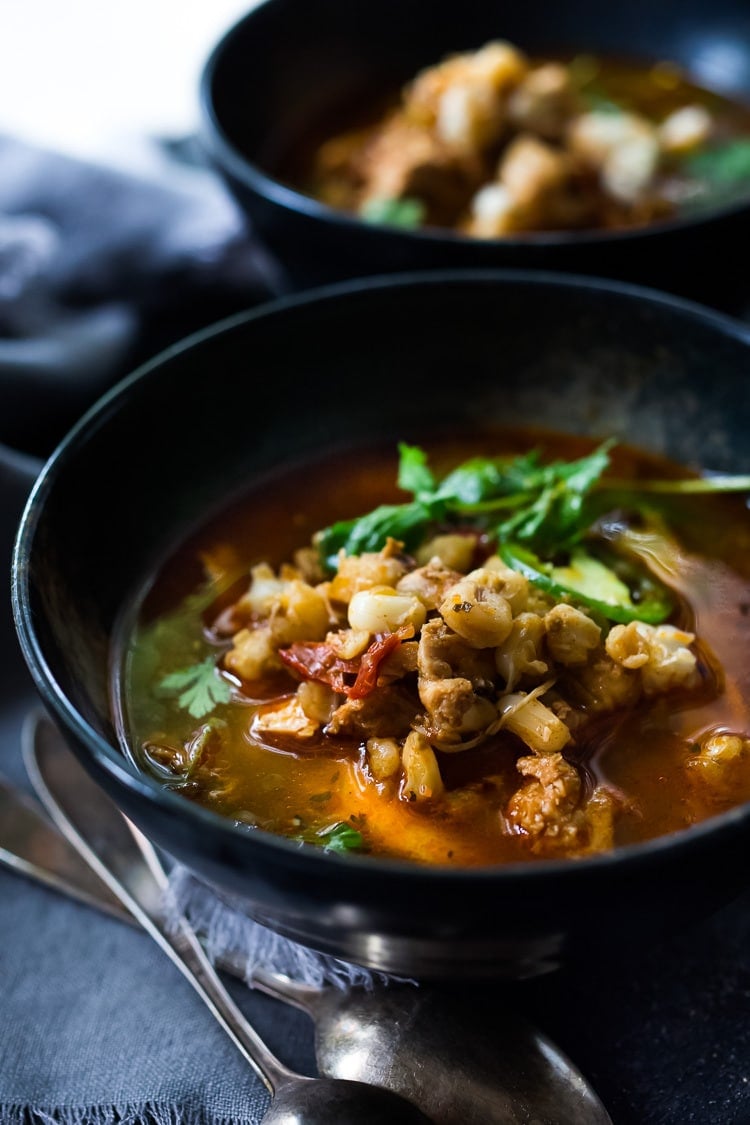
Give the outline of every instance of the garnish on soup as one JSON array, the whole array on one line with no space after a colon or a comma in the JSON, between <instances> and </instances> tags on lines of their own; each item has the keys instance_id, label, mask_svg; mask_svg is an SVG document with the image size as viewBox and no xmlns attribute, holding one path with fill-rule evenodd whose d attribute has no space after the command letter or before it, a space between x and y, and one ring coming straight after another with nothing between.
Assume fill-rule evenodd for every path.
<instances>
[{"instance_id":1,"label":"garnish on soup","mask_svg":"<svg viewBox=\"0 0 750 1125\"><path fill-rule=\"evenodd\" d=\"M502 238L536 231L622 228L667 219L691 209L728 203L750 192L750 114L746 108L689 82L675 65L627 63L585 55L571 59L532 60L512 44L496 40L473 52L455 55L421 72L403 89L399 99L376 118L320 140L306 167L290 167L288 177L325 203L359 214L365 221L415 229L424 226L449 228L479 238Z\"/></svg>"},{"instance_id":2,"label":"garnish on soup","mask_svg":"<svg viewBox=\"0 0 750 1125\"><path fill-rule=\"evenodd\" d=\"M725 493L750 489L749 477L690 477L676 466L610 442L586 448L582 439L546 434L540 446L520 432L503 436L503 456L465 455L471 446L435 447L436 459L414 444L399 446L398 493L385 479L392 459L376 453L291 474L213 523L178 553L159 575L127 644L124 679L125 735L141 763L172 787L250 827L259 827L337 852L368 852L428 862L468 865L589 855L686 826L750 797L750 678L744 658L750 636L750 521L743 501ZM332 512L368 509L364 514L330 522ZM299 516L278 519L294 502Z\"/></svg>"}]
</instances>

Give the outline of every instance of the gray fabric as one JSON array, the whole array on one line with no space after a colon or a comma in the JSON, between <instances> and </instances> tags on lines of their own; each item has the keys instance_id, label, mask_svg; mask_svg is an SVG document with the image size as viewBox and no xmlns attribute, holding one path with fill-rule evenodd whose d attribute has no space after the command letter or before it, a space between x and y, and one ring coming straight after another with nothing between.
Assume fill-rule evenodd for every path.
<instances>
[{"instance_id":1,"label":"gray fabric","mask_svg":"<svg viewBox=\"0 0 750 1125\"><path fill-rule=\"evenodd\" d=\"M0 135L0 442L45 455L88 405L113 382L168 344L278 291L284 282L280 269L248 234L245 221L216 176L195 162L192 145L170 146L145 141L122 154L120 168L100 166L29 146L14 138Z\"/></svg>"},{"instance_id":2,"label":"gray fabric","mask_svg":"<svg viewBox=\"0 0 750 1125\"><path fill-rule=\"evenodd\" d=\"M0 1118L4 1125L30 1108L46 1112L56 1121L74 1120L71 1110L84 1120L118 1120L127 1113L133 1121L149 1121L148 1106L155 1121L188 1120L218 1122L256 1122L267 1102L262 1087L177 971L146 937L130 932L116 922L93 917L86 911L4 874L0 878L0 925L3 935L0 963L2 984L0 1044Z\"/></svg>"},{"instance_id":3,"label":"gray fabric","mask_svg":"<svg viewBox=\"0 0 750 1125\"><path fill-rule=\"evenodd\" d=\"M233 902L228 894L218 894L181 865L175 865L170 874L170 893L166 896L165 913L169 925L171 917L186 916L202 937L209 956L214 960L230 952L249 983L256 967L287 975L296 980L315 986L327 985L340 988L353 987L373 988L377 981L384 984L391 980L404 983L404 978L389 977L317 952L284 938L249 918L240 902Z\"/></svg>"}]
</instances>

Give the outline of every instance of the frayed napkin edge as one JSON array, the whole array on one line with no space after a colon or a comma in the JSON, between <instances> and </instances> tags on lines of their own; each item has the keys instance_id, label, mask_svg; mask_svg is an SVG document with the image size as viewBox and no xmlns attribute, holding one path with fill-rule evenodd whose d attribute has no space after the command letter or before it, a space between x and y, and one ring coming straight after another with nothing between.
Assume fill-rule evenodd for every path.
<instances>
[{"instance_id":1,"label":"frayed napkin edge","mask_svg":"<svg viewBox=\"0 0 750 1125\"><path fill-rule=\"evenodd\" d=\"M245 982L252 987L255 968L290 976L295 981L316 987L332 986L341 990L358 987L370 991L376 987L391 984L417 984L414 980L369 969L313 950L280 935L250 918L244 911L241 904L221 895L197 878L187 869L178 864L172 870L163 902L165 921L173 930L182 914L200 934L210 959L215 963L228 953L240 966Z\"/></svg>"},{"instance_id":2,"label":"frayed napkin edge","mask_svg":"<svg viewBox=\"0 0 750 1125\"><path fill-rule=\"evenodd\" d=\"M0 1103L0 1122L4 1125L248 1125L251 1119L247 1116L216 1116L197 1109L185 1109L175 1105L158 1105L148 1102L138 1104L130 1103L119 1106L98 1106L51 1108Z\"/></svg>"}]
</instances>

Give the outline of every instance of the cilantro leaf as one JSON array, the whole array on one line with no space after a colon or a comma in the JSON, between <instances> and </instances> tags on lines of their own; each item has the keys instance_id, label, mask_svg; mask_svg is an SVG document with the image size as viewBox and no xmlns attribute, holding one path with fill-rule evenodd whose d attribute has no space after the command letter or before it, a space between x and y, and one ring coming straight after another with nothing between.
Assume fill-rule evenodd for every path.
<instances>
[{"instance_id":1,"label":"cilantro leaf","mask_svg":"<svg viewBox=\"0 0 750 1125\"><path fill-rule=\"evenodd\" d=\"M347 521L341 521L318 533L316 542L323 564L330 570L336 571L338 563L338 553L342 548L347 555L379 551L389 537L400 540L408 550L418 545L425 529L435 516L437 506L416 500L405 505L382 505L363 517Z\"/></svg>"},{"instance_id":2,"label":"cilantro leaf","mask_svg":"<svg viewBox=\"0 0 750 1125\"><path fill-rule=\"evenodd\" d=\"M428 465L426 454L419 447L400 444L399 486L415 494L415 499L402 505L382 505L362 517L337 523L317 534L316 541L324 567L333 572L337 569L339 551L354 555L381 550L389 536L402 542L407 550L414 550L425 538L432 525L447 521L466 524L468 518L483 517L478 525L498 535L502 542L511 538L539 549L567 546L583 533L589 521L585 503L587 494L609 463L607 442L588 456L575 461L542 465L536 451L512 459L475 457L458 466L438 484ZM494 526L484 517L514 508L513 515Z\"/></svg>"},{"instance_id":3,"label":"cilantro leaf","mask_svg":"<svg viewBox=\"0 0 750 1125\"><path fill-rule=\"evenodd\" d=\"M711 147L687 157L684 164L685 169L696 178L703 179L714 185L730 186L750 180L750 138L738 138L721 145Z\"/></svg>"},{"instance_id":4,"label":"cilantro leaf","mask_svg":"<svg viewBox=\"0 0 750 1125\"><path fill-rule=\"evenodd\" d=\"M427 454L420 447L401 442L398 447L400 456L398 474L398 486L405 491L411 492L417 497L424 493L429 494L434 493L436 486L435 478L427 463Z\"/></svg>"},{"instance_id":5,"label":"cilantro leaf","mask_svg":"<svg viewBox=\"0 0 750 1125\"><path fill-rule=\"evenodd\" d=\"M322 842L324 850L342 854L346 854L352 851L357 851L362 849L364 845L364 839L361 833L349 824L344 822L339 822L317 833L318 839Z\"/></svg>"},{"instance_id":6,"label":"cilantro leaf","mask_svg":"<svg viewBox=\"0 0 750 1125\"><path fill-rule=\"evenodd\" d=\"M507 519L499 524L496 529L499 540L504 543L511 539L531 546L537 551L552 553L575 542L587 528L590 518L586 505L588 495L609 464L608 452L613 443L609 441L603 444L587 456L573 462L555 462L540 469L538 475L539 491Z\"/></svg>"},{"instance_id":7,"label":"cilantro leaf","mask_svg":"<svg viewBox=\"0 0 750 1125\"><path fill-rule=\"evenodd\" d=\"M449 473L442 481L437 492L437 496L464 506L484 504L483 510L488 510L488 501L503 500L510 496L533 489L537 485L540 471L538 453L533 451L526 455L511 459L492 459L477 457L468 460Z\"/></svg>"},{"instance_id":8,"label":"cilantro leaf","mask_svg":"<svg viewBox=\"0 0 750 1125\"><path fill-rule=\"evenodd\" d=\"M168 695L178 695L178 705L187 710L189 714L195 718L201 718L211 713L217 705L229 702L231 695L230 686L218 673L215 657L210 655L200 663L171 673L162 679L158 686L159 692Z\"/></svg>"},{"instance_id":9,"label":"cilantro leaf","mask_svg":"<svg viewBox=\"0 0 750 1125\"><path fill-rule=\"evenodd\" d=\"M399 227L403 229L417 229L425 222L426 210L421 200L414 198L377 197L366 201L360 209L359 214L367 223L382 224Z\"/></svg>"}]
</instances>

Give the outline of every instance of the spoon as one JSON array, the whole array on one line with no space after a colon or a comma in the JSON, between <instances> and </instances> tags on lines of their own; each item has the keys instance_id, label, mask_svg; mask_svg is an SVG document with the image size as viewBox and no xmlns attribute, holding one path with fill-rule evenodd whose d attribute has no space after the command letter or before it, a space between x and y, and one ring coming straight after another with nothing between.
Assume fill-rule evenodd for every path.
<instances>
[{"instance_id":1,"label":"spoon","mask_svg":"<svg viewBox=\"0 0 750 1125\"><path fill-rule=\"evenodd\" d=\"M177 917L168 930L160 918L159 907L167 886L167 878L151 846L124 817L110 799L93 783L69 750L40 739L35 744L31 762L27 761L33 783L57 823L104 882L182 972L266 1086L273 1100L262 1121L267 1125L426 1125L430 1121L414 1104L391 1090L341 1078L311 1078L290 1070L274 1056L243 1015L216 974L196 936L184 917Z\"/></svg>"},{"instance_id":2,"label":"spoon","mask_svg":"<svg viewBox=\"0 0 750 1125\"><path fill-rule=\"evenodd\" d=\"M275 998L294 1004L314 1019L316 1056L319 1072L328 1076L370 1082L414 1098L437 1125L517 1125L532 1122L542 1125L612 1125L608 1114L584 1077L545 1035L514 1013L502 1013L433 987L390 986L371 989L318 988L257 968L250 983ZM38 762L71 757L57 728L47 718L32 716L24 731L24 754L31 777L46 804L48 795L35 777ZM75 763L75 772L59 769L46 781L59 801L79 810L87 800L100 803L101 793ZM138 833L142 859L162 887L167 878L153 849ZM237 965L221 964L222 968L237 973ZM49 811L60 822L53 804ZM157 914L161 909L161 901L153 905Z\"/></svg>"}]
</instances>

